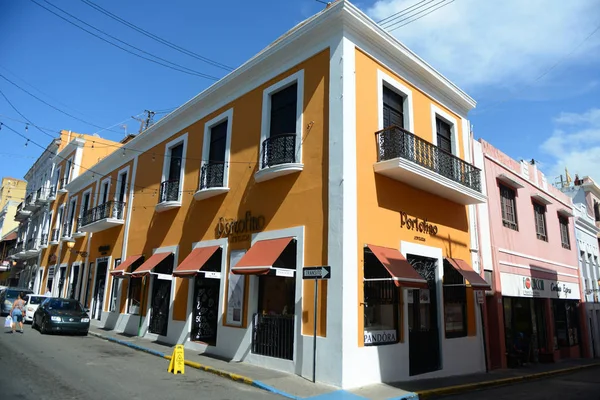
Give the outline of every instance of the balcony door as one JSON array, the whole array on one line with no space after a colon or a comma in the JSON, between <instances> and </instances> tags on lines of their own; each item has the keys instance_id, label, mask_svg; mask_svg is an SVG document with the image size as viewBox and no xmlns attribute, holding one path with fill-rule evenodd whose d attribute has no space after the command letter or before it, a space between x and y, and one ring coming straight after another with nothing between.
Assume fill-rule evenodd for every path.
<instances>
[{"instance_id":1,"label":"balcony door","mask_svg":"<svg viewBox=\"0 0 600 400\"><path fill-rule=\"evenodd\" d=\"M401 95L384 85L383 88L383 128L388 130L379 136L380 156L384 160L401 157L407 158L406 150L404 145L405 141L403 132L396 129L387 129L393 127L404 128L404 118L403 107L404 99Z\"/></svg>"},{"instance_id":2,"label":"balcony door","mask_svg":"<svg viewBox=\"0 0 600 400\"><path fill-rule=\"evenodd\" d=\"M203 185L207 188L224 186L224 178L227 134L228 124L228 119L210 128L210 142L208 162L205 164L203 172Z\"/></svg>"},{"instance_id":3,"label":"balcony door","mask_svg":"<svg viewBox=\"0 0 600 400\"><path fill-rule=\"evenodd\" d=\"M453 154L452 149L452 125L440 118L436 116L436 127L437 147L445 152L449 154ZM450 157L445 154L439 154L438 152L436 171L444 176L454 180L457 177L461 176L460 171L461 165L458 160L453 157Z\"/></svg>"},{"instance_id":4,"label":"balcony door","mask_svg":"<svg viewBox=\"0 0 600 400\"><path fill-rule=\"evenodd\" d=\"M168 181L179 181L181 176L181 172L183 149L183 143L181 143L170 149L170 155L168 175Z\"/></svg>"},{"instance_id":5,"label":"balcony door","mask_svg":"<svg viewBox=\"0 0 600 400\"><path fill-rule=\"evenodd\" d=\"M298 83L296 82L270 96L270 123L269 136L263 145L263 167L296 162L295 152L296 154L297 106Z\"/></svg>"}]
</instances>

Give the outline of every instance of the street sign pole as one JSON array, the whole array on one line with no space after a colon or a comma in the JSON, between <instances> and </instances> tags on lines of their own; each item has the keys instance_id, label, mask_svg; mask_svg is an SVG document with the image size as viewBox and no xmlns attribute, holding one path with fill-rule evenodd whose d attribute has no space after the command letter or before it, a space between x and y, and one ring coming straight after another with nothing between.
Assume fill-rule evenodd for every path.
<instances>
[{"instance_id":1,"label":"street sign pole","mask_svg":"<svg viewBox=\"0 0 600 400\"><path fill-rule=\"evenodd\" d=\"M317 382L316 381L316 353L317 331L317 309L318 295L319 279L315 279L315 283L314 306L314 323L313 346L313 383Z\"/></svg>"},{"instance_id":2,"label":"street sign pole","mask_svg":"<svg viewBox=\"0 0 600 400\"><path fill-rule=\"evenodd\" d=\"M317 382L316 381L316 354L317 332L317 323L318 301L318 295L319 281L323 279L329 279L331 275L331 266L321 266L319 267L305 267L303 270L303 279L311 279L315 281L314 296L314 316L313 339L313 383Z\"/></svg>"}]
</instances>

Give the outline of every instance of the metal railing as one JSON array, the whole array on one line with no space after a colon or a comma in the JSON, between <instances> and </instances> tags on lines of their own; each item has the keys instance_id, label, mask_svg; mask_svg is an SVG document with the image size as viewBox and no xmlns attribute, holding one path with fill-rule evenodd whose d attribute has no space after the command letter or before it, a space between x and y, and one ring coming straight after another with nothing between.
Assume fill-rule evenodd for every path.
<instances>
[{"instance_id":1,"label":"metal railing","mask_svg":"<svg viewBox=\"0 0 600 400\"><path fill-rule=\"evenodd\" d=\"M481 192L481 171L476 167L463 160L402 128L393 126L374 133L376 134L378 157L378 161L384 161L396 158L402 158L413 162L471 189Z\"/></svg>"},{"instance_id":2,"label":"metal railing","mask_svg":"<svg viewBox=\"0 0 600 400\"><path fill-rule=\"evenodd\" d=\"M33 250L38 248L39 246L39 238L29 238L25 247L25 250Z\"/></svg>"},{"instance_id":3,"label":"metal railing","mask_svg":"<svg viewBox=\"0 0 600 400\"><path fill-rule=\"evenodd\" d=\"M98 206L84 212L82 216L78 221L78 225L82 227L98 221L104 219L110 218L119 219L123 219L123 215L125 206L125 202L115 201L108 201Z\"/></svg>"},{"instance_id":4,"label":"metal railing","mask_svg":"<svg viewBox=\"0 0 600 400\"><path fill-rule=\"evenodd\" d=\"M18 204L16 211L18 213L23 211L23 206L24 206L23 202L22 202Z\"/></svg>"},{"instance_id":5,"label":"metal railing","mask_svg":"<svg viewBox=\"0 0 600 400\"><path fill-rule=\"evenodd\" d=\"M43 233L41 236L40 240L40 244L43 246L47 245L48 243L48 233Z\"/></svg>"},{"instance_id":6,"label":"metal railing","mask_svg":"<svg viewBox=\"0 0 600 400\"><path fill-rule=\"evenodd\" d=\"M160 190L159 203L170 201L179 201L179 192L180 180L168 180L161 183Z\"/></svg>"},{"instance_id":7,"label":"metal railing","mask_svg":"<svg viewBox=\"0 0 600 400\"><path fill-rule=\"evenodd\" d=\"M63 231L62 235L64 238L68 238L72 237L72 233L73 221L65 221L63 225Z\"/></svg>"},{"instance_id":8,"label":"metal railing","mask_svg":"<svg viewBox=\"0 0 600 400\"><path fill-rule=\"evenodd\" d=\"M204 189L218 187L224 187L225 162L216 162L212 161L214 162L209 162L202 165L201 172L200 189Z\"/></svg>"},{"instance_id":9,"label":"metal railing","mask_svg":"<svg viewBox=\"0 0 600 400\"><path fill-rule=\"evenodd\" d=\"M267 138L262 142L261 163L261 168L265 168L277 165L296 162L296 136L295 132L290 134L283 134Z\"/></svg>"},{"instance_id":10,"label":"metal railing","mask_svg":"<svg viewBox=\"0 0 600 400\"><path fill-rule=\"evenodd\" d=\"M36 193L32 192L30 194L26 196L25 203L27 205L33 204L35 201L35 194Z\"/></svg>"},{"instance_id":11,"label":"metal railing","mask_svg":"<svg viewBox=\"0 0 600 400\"><path fill-rule=\"evenodd\" d=\"M48 198L55 198L56 196L57 189L56 186L49 187Z\"/></svg>"},{"instance_id":12,"label":"metal railing","mask_svg":"<svg viewBox=\"0 0 600 400\"><path fill-rule=\"evenodd\" d=\"M272 357L290 360L293 360L294 338L294 315L266 315L258 313L254 314L252 330L252 353Z\"/></svg>"},{"instance_id":13,"label":"metal railing","mask_svg":"<svg viewBox=\"0 0 600 400\"><path fill-rule=\"evenodd\" d=\"M66 190L65 186L69 183L69 179L67 178L61 178L59 181L59 190Z\"/></svg>"},{"instance_id":14,"label":"metal railing","mask_svg":"<svg viewBox=\"0 0 600 400\"><path fill-rule=\"evenodd\" d=\"M18 241L15 247L15 253L19 253L19 252L23 251L24 247L24 241Z\"/></svg>"},{"instance_id":15,"label":"metal railing","mask_svg":"<svg viewBox=\"0 0 600 400\"><path fill-rule=\"evenodd\" d=\"M51 234L51 241L54 242L58 242L59 240L60 229L58 228L53 228Z\"/></svg>"}]
</instances>

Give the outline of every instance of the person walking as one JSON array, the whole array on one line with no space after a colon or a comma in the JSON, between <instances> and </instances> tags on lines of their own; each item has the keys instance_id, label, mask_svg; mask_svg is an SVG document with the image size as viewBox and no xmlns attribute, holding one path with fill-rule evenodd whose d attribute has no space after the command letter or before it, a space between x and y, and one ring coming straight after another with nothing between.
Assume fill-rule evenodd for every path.
<instances>
[{"instance_id":1,"label":"person walking","mask_svg":"<svg viewBox=\"0 0 600 400\"><path fill-rule=\"evenodd\" d=\"M20 331L22 333L24 333L23 324L23 316L25 308L25 303L24 299L25 295L24 292L20 292L17 298L14 302L10 313L13 320L12 333L15 333L16 327L16 323L19 323Z\"/></svg>"}]
</instances>

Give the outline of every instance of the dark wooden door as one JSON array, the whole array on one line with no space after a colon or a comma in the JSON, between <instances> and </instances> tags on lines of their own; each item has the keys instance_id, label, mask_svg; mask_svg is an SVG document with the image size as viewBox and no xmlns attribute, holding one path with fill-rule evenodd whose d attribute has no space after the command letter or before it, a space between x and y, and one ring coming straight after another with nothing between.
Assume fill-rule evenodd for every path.
<instances>
[{"instance_id":1,"label":"dark wooden door","mask_svg":"<svg viewBox=\"0 0 600 400\"><path fill-rule=\"evenodd\" d=\"M212 345L216 345L218 318L218 309L220 286L220 279L210 279L199 276L195 279L194 304L192 326L191 332L192 340L204 342Z\"/></svg>"},{"instance_id":2,"label":"dark wooden door","mask_svg":"<svg viewBox=\"0 0 600 400\"><path fill-rule=\"evenodd\" d=\"M153 276L152 305L151 310L149 332L163 336L167 336L169 312L171 285L171 281L159 279L157 276Z\"/></svg>"}]
</instances>

